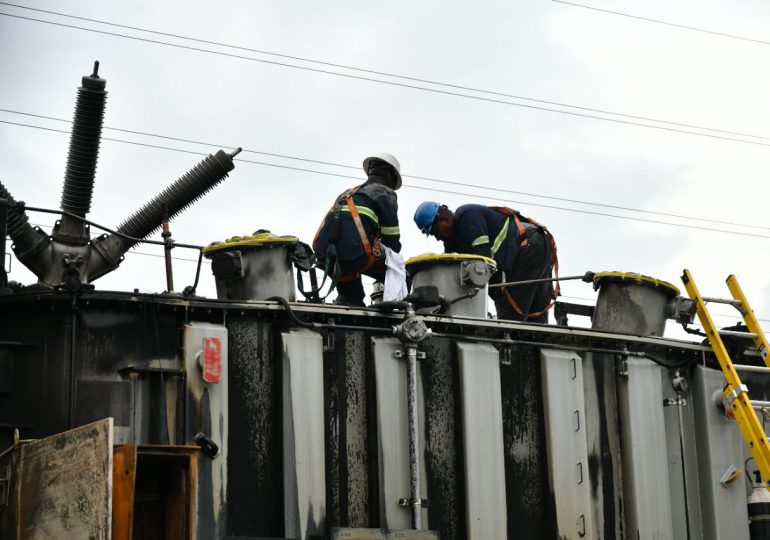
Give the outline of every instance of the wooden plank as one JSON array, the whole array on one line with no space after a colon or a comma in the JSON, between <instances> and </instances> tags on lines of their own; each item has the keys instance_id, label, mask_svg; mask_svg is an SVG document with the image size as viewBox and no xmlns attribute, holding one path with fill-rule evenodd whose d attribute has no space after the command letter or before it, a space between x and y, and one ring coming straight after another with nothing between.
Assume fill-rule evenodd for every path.
<instances>
[{"instance_id":1,"label":"wooden plank","mask_svg":"<svg viewBox=\"0 0 770 540\"><path fill-rule=\"evenodd\" d=\"M113 520L112 528L113 540L132 540L133 515L137 458L137 448L134 444L115 448L113 454L113 500L112 504Z\"/></svg>"}]
</instances>

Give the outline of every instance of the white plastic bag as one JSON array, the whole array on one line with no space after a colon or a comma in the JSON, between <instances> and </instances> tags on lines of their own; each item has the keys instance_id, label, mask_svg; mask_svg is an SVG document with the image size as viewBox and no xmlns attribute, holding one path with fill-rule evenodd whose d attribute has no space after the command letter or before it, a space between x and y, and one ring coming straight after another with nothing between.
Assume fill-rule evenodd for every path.
<instances>
[{"instance_id":1,"label":"white plastic bag","mask_svg":"<svg viewBox=\"0 0 770 540\"><path fill-rule=\"evenodd\" d=\"M383 301L399 301L406 297L408 293L406 282L406 271L403 256L395 252L386 246L381 246L385 253L385 261L386 269L383 296Z\"/></svg>"}]
</instances>

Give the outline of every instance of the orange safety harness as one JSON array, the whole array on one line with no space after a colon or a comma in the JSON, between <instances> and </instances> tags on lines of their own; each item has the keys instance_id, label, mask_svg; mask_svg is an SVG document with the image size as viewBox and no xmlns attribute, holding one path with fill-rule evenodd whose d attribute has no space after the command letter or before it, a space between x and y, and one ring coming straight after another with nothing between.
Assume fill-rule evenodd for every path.
<instances>
[{"instance_id":1,"label":"orange safety harness","mask_svg":"<svg viewBox=\"0 0 770 540\"><path fill-rule=\"evenodd\" d=\"M518 234L519 246L522 247L528 246L529 242L523 222L533 225L543 231L550 244L552 262L556 284L551 291L551 301L543 310L534 313L524 314L521 309L505 287L503 287L503 293L509 303L518 314L525 318L536 318L552 308L557 298L560 294L560 286L558 282L558 275L559 267L557 253L557 248L554 237L547 228L533 219L522 216L520 213L507 207L495 206L490 206L489 208L513 219Z\"/></svg>"},{"instance_id":2,"label":"orange safety harness","mask_svg":"<svg viewBox=\"0 0 770 540\"><path fill-rule=\"evenodd\" d=\"M335 214L334 219L340 220L340 207L345 203L350 213L363 246L364 252L367 257L367 261L363 269L358 272L353 272L342 275L339 274L339 265L337 259L333 263L333 283L353 281L373 266L380 256L381 252L381 246L380 242L381 234L378 230L371 244L368 238L358 210L353 199L353 196L361 186L357 186L348 190L340 196L326 215ZM316 233L313 243L315 245L326 218L324 218ZM326 264L325 272L328 274L330 264ZM330 243L336 243L337 239L330 238Z\"/></svg>"}]
</instances>

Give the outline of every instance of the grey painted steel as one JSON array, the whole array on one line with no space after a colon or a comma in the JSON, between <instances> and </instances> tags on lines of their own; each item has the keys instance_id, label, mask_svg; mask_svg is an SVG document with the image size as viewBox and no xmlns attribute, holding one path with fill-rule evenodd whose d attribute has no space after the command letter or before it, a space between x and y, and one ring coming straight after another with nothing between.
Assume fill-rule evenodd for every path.
<instances>
[{"instance_id":1,"label":"grey painted steel","mask_svg":"<svg viewBox=\"0 0 770 540\"><path fill-rule=\"evenodd\" d=\"M627 533L630 538L652 538L662 540L675 540L674 534L667 445L667 434L664 416L662 378L664 369L649 360L628 359L626 369L629 375L619 383L619 395L621 418L624 476L625 507L627 520Z\"/></svg>"},{"instance_id":2,"label":"grey painted steel","mask_svg":"<svg viewBox=\"0 0 770 540\"><path fill-rule=\"evenodd\" d=\"M374 358L379 476L380 525L385 528L394 529L408 529L412 526L409 509L398 504L400 499L410 497L411 490L409 469L409 433L407 383L407 362L405 358L396 358L396 353L401 351L403 346L400 341L394 338L372 338ZM424 475L424 450L421 444L420 455L421 486L426 486ZM418 373L417 381L420 410L425 409L422 405L421 378ZM427 519L428 511L423 508L421 519L423 526L428 527ZM421 424L419 437L420 441L425 441L424 429ZM420 497L425 498L427 493L423 492Z\"/></svg>"},{"instance_id":3,"label":"grey painted steel","mask_svg":"<svg viewBox=\"0 0 770 540\"><path fill-rule=\"evenodd\" d=\"M283 433L284 449L284 495L285 535L290 538L305 539L325 533L326 509L325 444L324 426L323 347L321 334L302 329L282 333L283 345L283 403L284 425Z\"/></svg>"},{"instance_id":4,"label":"grey painted steel","mask_svg":"<svg viewBox=\"0 0 770 540\"><path fill-rule=\"evenodd\" d=\"M461 297L474 291L475 287L462 282L462 261L454 261L438 260L432 263L421 263L419 267L414 270L412 285L412 290L422 286L437 286L440 294L450 301ZM454 303L444 312L444 315L487 318L487 287L485 284L472 298L465 298Z\"/></svg>"},{"instance_id":5,"label":"grey painted steel","mask_svg":"<svg viewBox=\"0 0 770 540\"><path fill-rule=\"evenodd\" d=\"M499 352L491 345L457 342L462 413L464 462L465 470L467 535L469 539L507 538L505 475Z\"/></svg>"},{"instance_id":6,"label":"grey painted steel","mask_svg":"<svg viewBox=\"0 0 770 540\"><path fill-rule=\"evenodd\" d=\"M201 432L219 446L219 455L213 459L201 453L198 459L198 520L197 527L199 537L211 537L218 538L225 534L225 518L227 502L227 477L229 422L228 401L228 332L225 326L206 323L192 322L184 325L184 360L187 388L187 444L196 444L190 439L197 433ZM219 383L208 383L203 380L199 359L203 352L203 338L219 338L221 345L221 375Z\"/></svg>"},{"instance_id":7,"label":"grey painted steel","mask_svg":"<svg viewBox=\"0 0 770 540\"><path fill-rule=\"evenodd\" d=\"M595 538L595 526L593 518L595 510L591 496L588 478L588 453L586 429L586 416L582 360L576 353L570 351L541 349L542 378L549 476L555 500L558 537L562 539Z\"/></svg>"},{"instance_id":8,"label":"grey painted steel","mask_svg":"<svg viewBox=\"0 0 770 540\"><path fill-rule=\"evenodd\" d=\"M720 482L720 478L732 466L739 470L744 468L745 444L737 424L716 407L712 397L717 392L721 392L724 385L724 376L721 371L713 370L697 366L693 371L692 388L692 398L695 415L696 442L698 449L698 468L703 511L701 516L704 540L741 539L749 539L747 503L745 481L741 478L724 486Z\"/></svg>"},{"instance_id":9,"label":"grey painted steel","mask_svg":"<svg viewBox=\"0 0 770 540\"><path fill-rule=\"evenodd\" d=\"M602 280L592 321L592 329L641 336L662 336L665 328L669 298L667 290L652 285L629 282L617 282Z\"/></svg>"},{"instance_id":10,"label":"grey painted steel","mask_svg":"<svg viewBox=\"0 0 770 540\"><path fill-rule=\"evenodd\" d=\"M419 452L420 446L417 391L417 345L409 342L406 346L407 356L407 391L408 413L409 445L410 498L410 502L412 513L412 528L418 530L422 529L421 508L421 474Z\"/></svg>"},{"instance_id":11,"label":"grey painted steel","mask_svg":"<svg viewBox=\"0 0 770 540\"><path fill-rule=\"evenodd\" d=\"M263 300L275 296L283 297L289 301L296 301L295 283L289 255L294 246L281 244L271 246L257 247L244 247L240 248L243 265L243 276L226 280L215 276L217 297L224 300Z\"/></svg>"}]
</instances>

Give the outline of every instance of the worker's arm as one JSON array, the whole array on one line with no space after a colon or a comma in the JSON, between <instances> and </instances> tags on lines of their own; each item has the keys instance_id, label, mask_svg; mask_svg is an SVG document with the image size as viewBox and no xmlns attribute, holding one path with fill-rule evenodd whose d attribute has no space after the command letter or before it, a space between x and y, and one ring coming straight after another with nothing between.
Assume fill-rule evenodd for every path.
<instances>
[{"instance_id":1,"label":"worker's arm","mask_svg":"<svg viewBox=\"0 0 770 540\"><path fill-rule=\"evenodd\" d=\"M390 193L384 192L380 196L376 198L377 210L381 235L381 243L398 253L401 249L397 199L394 191L388 190Z\"/></svg>"},{"instance_id":2,"label":"worker's arm","mask_svg":"<svg viewBox=\"0 0 770 540\"><path fill-rule=\"evenodd\" d=\"M458 237L459 243L466 246L466 251L471 254L480 255L485 257L492 258L491 250L491 246L487 224L484 216L477 212L467 211L455 222L454 233Z\"/></svg>"}]
</instances>

